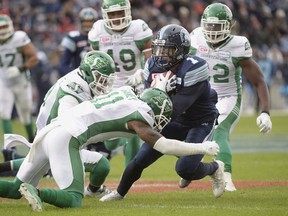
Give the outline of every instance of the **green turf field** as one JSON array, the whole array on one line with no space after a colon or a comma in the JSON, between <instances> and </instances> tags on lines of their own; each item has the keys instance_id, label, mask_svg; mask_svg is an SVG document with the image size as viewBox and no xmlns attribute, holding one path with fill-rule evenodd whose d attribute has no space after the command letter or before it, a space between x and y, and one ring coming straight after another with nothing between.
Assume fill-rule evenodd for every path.
<instances>
[{"instance_id":1,"label":"green turf field","mask_svg":"<svg viewBox=\"0 0 288 216\"><path fill-rule=\"evenodd\" d=\"M172 215L221 216L251 216L288 216L288 163L287 159L288 155L288 138L287 131L288 115L277 115L272 116L273 126L273 131L268 135L263 135L259 134L255 122L257 116L247 117L242 117L231 138L231 143L234 154L233 157L234 168L233 178L238 191L231 193L225 193L220 199L214 199L211 188L203 187L209 185L209 177L199 181L187 189L177 189L177 183L179 179L174 170L174 167L176 159L171 156L164 156L150 167L146 169L142 176L141 181L133 187L131 191L124 200L105 203L100 202L96 199L90 198L85 198L83 202L83 208L79 209L61 209L45 204L46 211L39 214L52 216L55 215L59 216L64 215L83 215L87 216L94 215L104 216L106 215L113 216L120 215L127 216L154 215L161 216ZM35 215L40 213L32 213L29 207L25 200L16 200L0 199L0 209L1 215ZM120 177L124 167L124 158L121 154L114 157L111 161L111 172L107 180L107 184L112 188L116 188L116 184ZM134 189L150 181L160 182L159 187L161 186L161 182L170 182L175 190L173 191L168 190L163 192L134 192ZM40 187L46 184L54 185L53 179L43 179L41 181ZM21 127L16 121L15 125L16 131L23 134ZM204 160L211 160L208 157ZM253 185L247 186L248 183Z\"/></svg>"}]
</instances>

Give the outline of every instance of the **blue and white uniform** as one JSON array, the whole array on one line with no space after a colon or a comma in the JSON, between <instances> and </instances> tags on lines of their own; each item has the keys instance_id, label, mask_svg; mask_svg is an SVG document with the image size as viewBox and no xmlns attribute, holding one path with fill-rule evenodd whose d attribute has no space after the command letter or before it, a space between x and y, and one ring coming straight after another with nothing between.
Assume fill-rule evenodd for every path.
<instances>
[{"instance_id":1,"label":"blue and white uniform","mask_svg":"<svg viewBox=\"0 0 288 216\"><path fill-rule=\"evenodd\" d=\"M217 102L217 93L211 88L208 80L209 76L208 65L206 61L198 57L188 55L184 60L180 62L174 74L177 76L177 81L176 88L171 97L173 104L173 112L171 122L162 130L161 134L165 137L171 139L175 139L191 143L200 143L206 140L211 140L215 123L218 116L218 111L215 105ZM122 178L117 190L120 195L125 196L132 185L136 180L140 178L142 171L164 155L151 147L146 143L144 143L135 157L126 168L122 176ZM207 166L201 162L203 155L180 156L176 164L176 171L178 175L187 180L196 180L212 174L213 165ZM144 70L144 76L146 89L150 86L156 74L166 72L163 68L157 67L152 55L146 62Z\"/></svg>"}]
</instances>

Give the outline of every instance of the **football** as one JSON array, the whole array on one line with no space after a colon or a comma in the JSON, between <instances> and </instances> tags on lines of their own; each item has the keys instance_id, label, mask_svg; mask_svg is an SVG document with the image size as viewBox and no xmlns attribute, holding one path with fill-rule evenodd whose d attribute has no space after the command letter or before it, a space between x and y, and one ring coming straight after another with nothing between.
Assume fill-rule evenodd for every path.
<instances>
[{"instance_id":1,"label":"football","mask_svg":"<svg viewBox=\"0 0 288 216\"><path fill-rule=\"evenodd\" d=\"M161 76L166 77L168 74L168 77L169 75L168 80L172 77L173 77L174 73L170 71L165 71L167 72L159 73L153 73L152 76L152 82L150 86L151 88L155 87L157 83L157 79L156 78L157 76Z\"/></svg>"}]
</instances>

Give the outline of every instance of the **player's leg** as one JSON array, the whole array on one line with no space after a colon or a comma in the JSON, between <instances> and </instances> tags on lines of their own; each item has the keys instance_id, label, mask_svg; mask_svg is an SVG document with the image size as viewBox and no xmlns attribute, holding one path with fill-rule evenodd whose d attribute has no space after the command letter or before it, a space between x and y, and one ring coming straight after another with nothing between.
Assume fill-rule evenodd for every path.
<instances>
[{"instance_id":1,"label":"player's leg","mask_svg":"<svg viewBox=\"0 0 288 216\"><path fill-rule=\"evenodd\" d=\"M117 190L111 192L111 193L104 196L99 200L102 201L109 201L123 199L125 195L126 195L133 184L136 181L140 178L142 173L144 169L153 163L159 158L163 155L159 152L155 150L149 145L145 143L144 142L141 147L134 159L128 164L123 173L119 184L117 188Z\"/></svg>"},{"instance_id":2,"label":"player's leg","mask_svg":"<svg viewBox=\"0 0 288 216\"><path fill-rule=\"evenodd\" d=\"M19 158L21 159L16 159L8 161L6 161L2 163L0 163L0 173L10 171L18 171L20 167L24 160L24 158Z\"/></svg>"},{"instance_id":3,"label":"player's leg","mask_svg":"<svg viewBox=\"0 0 288 216\"><path fill-rule=\"evenodd\" d=\"M20 121L22 122L25 128L28 137L28 141L32 143L34 139L35 132L34 131L34 124L32 120L33 105L32 92L32 86L30 82L26 80L26 83L21 84L21 85L14 89L15 94L17 95L15 99L15 104L17 112L19 116Z\"/></svg>"},{"instance_id":4,"label":"player's leg","mask_svg":"<svg viewBox=\"0 0 288 216\"><path fill-rule=\"evenodd\" d=\"M192 155L190 156L180 157L177 161L176 166L176 170L178 175L182 177L179 183L180 188L182 185L181 184L183 180L187 181L189 183L194 180L201 179L209 175L211 177L213 192L215 197L219 197L223 194L225 190L224 169L224 163L220 161L214 161L209 163L205 163L201 161L204 155ZM185 141L191 143L200 143L206 140L211 140L213 135L214 123L212 122L208 122L204 125L199 125L198 127L192 128L188 131Z\"/></svg>"},{"instance_id":5,"label":"player's leg","mask_svg":"<svg viewBox=\"0 0 288 216\"><path fill-rule=\"evenodd\" d=\"M12 122L11 117L12 119L12 114L14 103L15 98L13 93L12 88L7 88L5 84L4 84L2 80L0 80L0 117L3 128L3 133L5 134L9 133L13 133ZM8 161L14 159L16 155L17 157L16 151L15 147L14 149L4 149L2 150L3 154L4 161Z\"/></svg>"},{"instance_id":6,"label":"player's leg","mask_svg":"<svg viewBox=\"0 0 288 216\"><path fill-rule=\"evenodd\" d=\"M201 163L201 161L204 155L190 155L192 156L187 156L179 157L176 164L176 171L178 175L187 180L196 180L201 179L208 175L210 175L215 172L215 171L218 167L213 164L208 163L210 164ZM185 140L185 142L192 143L201 143L206 140L210 140L212 139L212 135L214 124L213 122L204 125L200 125L197 127L192 128L188 127L185 127L181 126L182 130L187 131L188 128L188 131Z\"/></svg>"},{"instance_id":7,"label":"player's leg","mask_svg":"<svg viewBox=\"0 0 288 216\"><path fill-rule=\"evenodd\" d=\"M72 207L81 207L82 203L84 188L84 166L80 154L80 144L76 138L71 138L71 136L66 130L61 127L58 127L49 132L43 139L43 144L47 149L49 160L51 170L55 181L59 188L60 189L53 189L47 188L39 189L39 195L42 201L56 206L61 208Z\"/></svg>"},{"instance_id":8,"label":"player's leg","mask_svg":"<svg viewBox=\"0 0 288 216\"><path fill-rule=\"evenodd\" d=\"M229 137L240 118L240 110L241 98L233 97L224 97L219 99L216 105L218 110L220 114L218 118L218 125L215 130L214 135L214 139L218 144L220 148L220 151L216 158L218 160L224 162L225 166L225 175L226 187L226 191L235 191L236 189L232 181L232 176L231 178L232 170L232 154L229 142Z\"/></svg>"},{"instance_id":9,"label":"player's leg","mask_svg":"<svg viewBox=\"0 0 288 216\"><path fill-rule=\"evenodd\" d=\"M127 166L133 159L138 152L143 142L139 137L139 136L136 135L130 138L126 138L127 141L124 147L125 162L125 166Z\"/></svg>"},{"instance_id":10,"label":"player's leg","mask_svg":"<svg viewBox=\"0 0 288 216\"><path fill-rule=\"evenodd\" d=\"M107 158L105 157L101 154L97 152L89 151L85 149L81 149L81 156L83 163L84 161L85 172L89 172L90 173L89 180L90 180L89 184L86 188L85 186L84 194L85 196L94 197L99 197L99 198L111 192L110 190L105 187L107 186L103 185L103 184L110 171L110 164Z\"/></svg>"}]
</instances>

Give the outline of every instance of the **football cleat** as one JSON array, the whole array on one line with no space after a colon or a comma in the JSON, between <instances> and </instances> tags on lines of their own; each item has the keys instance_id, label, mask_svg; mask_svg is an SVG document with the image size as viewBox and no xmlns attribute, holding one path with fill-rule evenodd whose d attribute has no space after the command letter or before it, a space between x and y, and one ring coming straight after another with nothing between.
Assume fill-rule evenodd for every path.
<instances>
[{"instance_id":1,"label":"football cleat","mask_svg":"<svg viewBox=\"0 0 288 216\"><path fill-rule=\"evenodd\" d=\"M120 200L124 199L124 197L120 195L117 191L118 190L115 190L110 193L104 196L100 199L101 202L112 201L116 200Z\"/></svg>"},{"instance_id":2,"label":"football cleat","mask_svg":"<svg viewBox=\"0 0 288 216\"><path fill-rule=\"evenodd\" d=\"M182 178L180 179L178 184L180 188L184 188L188 186L189 186L189 184L193 181L189 180L186 180Z\"/></svg>"},{"instance_id":3,"label":"football cleat","mask_svg":"<svg viewBox=\"0 0 288 216\"><path fill-rule=\"evenodd\" d=\"M44 209L43 203L38 195L37 189L33 186L29 184L25 183L22 183L20 186L19 191L21 194L28 202L33 211L42 212Z\"/></svg>"},{"instance_id":4,"label":"football cleat","mask_svg":"<svg viewBox=\"0 0 288 216\"><path fill-rule=\"evenodd\" d=\"M224 163L222 161L216 160L214 161L218 164L218 168L211 176L210 175L212 184L213 192L214 196L217 198L221 196L225 191L225 187L226 185L224 177Z\"/></svg>"},{"instance_id":5,"label":"football cleat","mask_svg":"<svg viewBox=\"0 0 288 216\"><path fill-rule=\"evenodd\" d=\"M105 185L101 185L101 187L95 192L90 191L89 187L87 186L84 191L84 196L87 197L96 197L100 198L107 194L111 193L111 189L110 191L108 188L107 189Z\"/></svg>"},{"instance_id":6,"label":"football cleat","mask_svg":"<svg viewBox=\"0 0 288 216\"><path fill-rule=\"evenodd\" d=\"M228 172L224 172L224 177L226 184L225 191L232 192L237 190L235 186L232 181L232 178L231 173Z\"/></svg>"}]
</instances>

